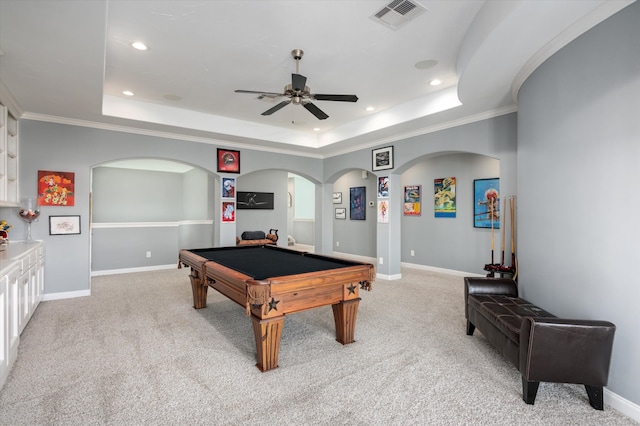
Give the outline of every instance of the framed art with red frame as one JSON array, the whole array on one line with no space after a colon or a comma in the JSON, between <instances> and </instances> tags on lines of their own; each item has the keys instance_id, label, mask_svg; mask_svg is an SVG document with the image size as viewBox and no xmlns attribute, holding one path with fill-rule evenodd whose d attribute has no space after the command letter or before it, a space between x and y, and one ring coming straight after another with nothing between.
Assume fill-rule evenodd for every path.
<instances>
[{"instance_id":1,"label":"framed art with red frame","mask_svg":"<svg viewBox=\"0 0 640 426\"><path fill-rule=\"evenodd\" d=\"M240 151L222 149L218 148L217 151L217 171L227 173L240 173Z\"/></svg>"}]
</instances>

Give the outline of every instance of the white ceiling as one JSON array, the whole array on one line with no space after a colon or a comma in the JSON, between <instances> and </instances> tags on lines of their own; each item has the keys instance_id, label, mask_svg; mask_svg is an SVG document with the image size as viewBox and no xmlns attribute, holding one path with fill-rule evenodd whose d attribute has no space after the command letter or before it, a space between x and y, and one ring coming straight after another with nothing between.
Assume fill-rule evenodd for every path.
<instances>
[{"instance_id":1,"label":"white ceiling","mask_svg":"<svg viewBox=\"0 0 640 426\"><path fill-rule=\"evenodd\" d=\"M595 0L453 1L414 0L428 10L398 29L392 29L370 18L390 1L365 0L311 1L188 1L100 0L84 1L0 0L0 97L20 116L27 118L172 136L209 143L326 157L453 125L514 111L517 88L534 69L563 45L632 2ZM358 103L314 101L330 118L320 121L299 105L289 105L268 117L260 114L283 99L258 99L259 95L234 93L234 89L282 92L297 68L290 51L299 48L306 52L298 65L313 93L357 94ZM130 46L133 41L144 41L151 49L141 53ZM438 64L426 68L415 65L428 59ZM428 84L434 77L443 81L439 87ZM135 92L132 98L122 94L123 90Z\"/></svg>"}]
</instances>

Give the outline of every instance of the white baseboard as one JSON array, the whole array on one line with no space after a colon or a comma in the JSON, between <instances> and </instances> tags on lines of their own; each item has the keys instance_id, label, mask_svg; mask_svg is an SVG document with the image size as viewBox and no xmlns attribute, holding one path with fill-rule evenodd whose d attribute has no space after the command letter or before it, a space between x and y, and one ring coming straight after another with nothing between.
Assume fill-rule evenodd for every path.
<instances>
[{"instance_id":1,"label":"white baseboard","mask_svg":"<svg viewBox=\"0 0 640 426\"><path fill-rule=\"evenodd\" d=\"M397 280L402 278L402 274L396 274L390 275L378 273L376 273L376 278L378 278L386 280Z\"/></svg>"},{"instance_id":2,"label":"white baseboard","mask_svg":"<svg viewBox=\"0 0 640 426\"><path fill-rule=\"evenodd\" d=\"M140 267L120 269L94 271L90 272L92 277L96 276L111 275L128 273L143 272L159 270L173 269L177 269L177 263L166 265L157 265L144 267Z\"/></svg>"},{"instance_id":3,"label":"white baseboard","mask_svg":"<svg viewBox=\"0 0 640 426\"><path fill-rule=\"evenodd\" d=\"M630 401L625 399L604 387L603 397L604 403L614 409L629 417L635 421L640 422L640 406Z\"/></svg>"},{"instance_id":4,"label":"white baseboard","mask_svg":"<svg viewBox=\"0 0 640 426\"><path fill-rule=\"evenodd\" d=\"M400 266L415 269L424 270L442 273L459 276L469 276L482 277L486 275L481 274L441 268L430 266L418 264L414 264L405 262L402 262Z\"/></svg>"},{"instance_id":5,"label":"white baseboard","mask_svg":"<svg viewBox=\"0 0 640 426\"><path fill-rule=\"evenodd\" d=\"M84 290L67 292L47 293L43 294L42 301L46 301L66 299L73 298L90 296L92 291L88 290Z\"/></svg>"},{"instance_id":6,"label":"white baseboard","mask_svg":"<svg viewBox=\"0 0 640 426\"><path fill-rule=\"evenodd\" d=\"M362 262L371 263L376 263L376 259L372 257L370 257L358 255L347 253L333 251L332 256L344 258Z\"/></svg>"}]
</instances>

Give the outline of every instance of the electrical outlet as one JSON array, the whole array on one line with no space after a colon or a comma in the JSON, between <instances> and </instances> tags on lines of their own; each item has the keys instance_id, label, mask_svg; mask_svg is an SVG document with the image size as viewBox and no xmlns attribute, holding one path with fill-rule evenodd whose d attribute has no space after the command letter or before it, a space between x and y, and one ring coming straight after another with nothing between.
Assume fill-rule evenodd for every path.
<instances>
[{"instance_id":1,"label":"electrical outlet","mask_svg":"<svg viewBox=\"0 0 640 426\"><path fill-rule=\"evenodd\" d=\"M151 251L147 251L146 253L146 257L149 258L151 258Z\"/></svg>"},{"instance_id":2,"label":"electrical outlet","mask_svg":"<svg viewBox=\"0 0 640 426\"><path fill-rule=\"evenodd\" d=\"M336 246L339 246L340 245L339 241L336 241Z\"/></svg>"},{"instance_id":3,"label":"electrical outlet","mask_svg":"<svg viewBox=\"0 0 640 426\"><path fill-rule=\"evenodd\" d=\"M411 250L410 253L411 256L415 256L415 251L413 250Z\"/></svg>"},{"instance_id":4,"label":"electrical outlet","mask_svg":"<svg viewBox=\"0 0 640 426\"><path fill-rule=\"evenodd\" d=\"M383 259L381 256L379 259L379 264L382 265L383 263Z\"/></svg>"}]
</instances>

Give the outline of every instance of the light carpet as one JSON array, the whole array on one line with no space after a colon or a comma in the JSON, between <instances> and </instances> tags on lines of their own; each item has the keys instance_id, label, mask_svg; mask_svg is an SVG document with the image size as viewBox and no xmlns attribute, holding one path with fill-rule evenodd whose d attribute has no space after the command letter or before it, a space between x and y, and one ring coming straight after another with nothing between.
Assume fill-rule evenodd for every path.
<instances>
[{"instance_id":1,"label":"light carpet","mask_svg":"<svg viewBox=\"0 0 640 426\"><path fill-rule=\"evenodd\" d=\"M370 293L362 290L356 328L356 343L344 346L335 341L332 308L321 308L287 316L284 323L278 368L262 374L255 366L255 346L250 318L246 317L244 309L210 289L207 309L194 310L187 269L172 270L94 277L91 297L42 302L21 337L18 358L4 388L0 392L0 425L166 425L189 424L228 425L457 425L461 424L520 425L627 425L638 424L606 405L604 412L591 409L583 385L542 383L534 406L522 402L520 374L478 332L472 337L465 335L462 277L404 268L401 281L376 280Z\"/></svg>"}]
</instances>

